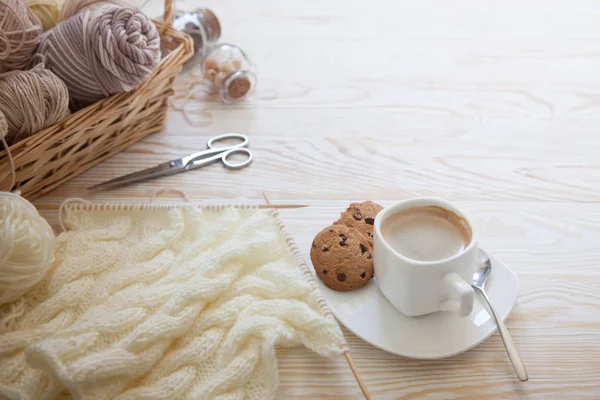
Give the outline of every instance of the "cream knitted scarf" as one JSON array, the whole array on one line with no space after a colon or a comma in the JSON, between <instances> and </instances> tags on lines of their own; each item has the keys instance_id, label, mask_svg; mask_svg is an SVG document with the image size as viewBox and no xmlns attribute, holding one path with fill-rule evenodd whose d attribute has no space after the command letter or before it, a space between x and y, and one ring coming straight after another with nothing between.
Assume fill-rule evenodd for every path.
<instances>
[{"instance_id":1,"label":"cream knitted scarf","mask_svg":"<svg viewBox=\"0 0 600 400\"><path fill-rule=\"evenodd\" d=\"M274 345L292 346L301 344L322 356L334 356L347 349L339 327L321 298L309 270L275 212L252 207L145 205L96 205L72 204L66 207L63 220L68 229L57 238L56 259L45 279L17 303L0 311L0 399L52 399L64 393L80 399L218 399L223 400L274 399L278 380Z\"/></svg>"}]
</instances>

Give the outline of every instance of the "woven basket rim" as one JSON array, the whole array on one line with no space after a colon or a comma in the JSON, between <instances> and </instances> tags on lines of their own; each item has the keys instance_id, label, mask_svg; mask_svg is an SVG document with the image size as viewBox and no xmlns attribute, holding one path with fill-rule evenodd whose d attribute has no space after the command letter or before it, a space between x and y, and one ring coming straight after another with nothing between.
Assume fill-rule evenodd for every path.
<instances>
[{"instance_id":1,"label":"woven basket rim","mask_svg":"<svg viewBox=\"0 0 600 400\"><path fill-rule=\"evenodd\" d=\"M132 145L146 136L163 128L165 123L169 106L168 98L173 95L173 82L187 60L193 56L193 43L191 37L171 27L170 24L153 21L161 36L161 49L168 51L147 80L131 91L116 94L92 104L22 140L9 147L14 161L16 173L16 185L9 189L19 189L24 197L32 200L52 190L97 164ZM0 187L11 180L11 170L6 150L0 145ZM171 0L165 0L165 15L171 15L172 11ZM124 135L121 139L115 140L116 135Z\"/></svg>"},{"instance_id":2,"label":"woven basket rim","mask_svg":"<svg viewBox=\"0 0 600 400\"><path fill-rule=\"evenodd\" d=\"M48 140L46 136L58 126L69 123L80 118L84 115L118 102L123 98L134 96L163 73L160 68L166 63L172 60L177 67L183 65L187 60L193 56L193 42L190 36L167 25L159 21L153 20L158 29L161 34L161 41L165 38L170 38L175 40L178 46L161 59L155 70L148 79L135 88L130 91L126 92L117 93L102 99L79 110L58 122L45 128L10 146L9 148L17 165L19 154L40 140ZM7 154L5 148L0 148L0 161L4 161ZM53 136L57 133L54 132L49 135Z\"/></svg>"}]
</instances>

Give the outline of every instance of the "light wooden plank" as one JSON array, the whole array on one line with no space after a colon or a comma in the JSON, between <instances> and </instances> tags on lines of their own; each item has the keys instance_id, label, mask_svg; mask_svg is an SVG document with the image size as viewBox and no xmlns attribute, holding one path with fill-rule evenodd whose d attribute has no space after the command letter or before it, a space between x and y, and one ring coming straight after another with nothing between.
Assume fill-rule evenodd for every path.
<instances>
[{"instance_id":1,"label":"light wooden plank","mask_svg":"<svg viewBox=\"0 0 600 400\"><path fill-rule=\"evenodd\" d=\"M241 196L255 196L257 187L279 196L307 196L322 199L361 197L391 199L420 195L438 195L453 200L522 200L596 202L600 200L599 184L597 178L600 168L595 160L596 153L587 149L600 148L600 136L575 144L551 141L541 147L525 138L519 143L491 145L484 140L475 140L429 135L424 137L383 135L372 137L345 136L341 137L304 137L300 131L293 137L251 134L251 148L255 157L252 165L240 171L227 171L219 164L114 191L113 195L120 196L131 193L141 197L148 192L148 187L172 186L185 189L190 196L231 198ZM154 136L110 159L59 188L54 194L61 197L81 195L94 199L103 195L88 194L81 189L103 181L185 155L203 148L209 135L181 136L170 129L163 134Z\"/></svg>"}]
</instances>

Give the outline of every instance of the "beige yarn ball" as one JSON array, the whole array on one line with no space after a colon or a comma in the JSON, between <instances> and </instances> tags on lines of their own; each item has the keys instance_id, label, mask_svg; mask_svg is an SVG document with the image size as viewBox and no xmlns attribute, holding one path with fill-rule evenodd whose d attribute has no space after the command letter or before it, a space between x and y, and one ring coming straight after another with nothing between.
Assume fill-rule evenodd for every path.
<instances>
[{"instance_id":1,"label":"beige yarn ball","mask_svg":"<svg viewBox=\"0 0 600 400\"><path fill-rule=\"evenodd\" d=\"M4 114L8 128L6 139L9 146L57 122L70 115L69 107L69 96L67 87L55 74L44 68L43 64L39 64L30 70L24 71L11 71L0 75L0 111Z\"/></svg>"},{"instance_id":2,"label":"beige yarn ball","mask_svg":"<svg viewBox=\"0 0 600 400\"><path fill-rule=\"evenodd\" d=\"M40 21L36 15L32 12L22 0L0 0L0 73L12 70L17 70L24 69L28 63L38 44L42 30L42 26Z\"/></svg>"},{"instance_id":3,"label":"beige yarn ball","mask_svg":"<svg viewBox=\"0 0 600 400\"><path fill-rule=\"evenodd\" d=\"M55 236L48 222L41 216L33 205L17 194L8 192L0 192L0 305L15 301L43 279L53 259Z\"/></svg>"},{"instance_id":4,"label":"beige yarn ball","mask_svg":"<svg viewBox=\"0 0 600 400\"><path fill-rule=\"evenodd\" d=\"M45 31L49 30L57 24L59 20L62 4L62 0L25 0L27 5L31 10L39 19L42 24L44 32Z\"/></svg>"}]
</instances>

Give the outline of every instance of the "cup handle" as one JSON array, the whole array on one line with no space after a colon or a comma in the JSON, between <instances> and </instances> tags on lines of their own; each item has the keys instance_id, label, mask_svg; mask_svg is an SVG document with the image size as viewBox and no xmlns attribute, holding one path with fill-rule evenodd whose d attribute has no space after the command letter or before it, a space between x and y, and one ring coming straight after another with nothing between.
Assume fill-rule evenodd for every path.
<instances>
[{"instance_id":1,"label":"cup handle","mask_svg":"<svg viewBox=\"0 0 600 400\"><path fill-rule=\"evenodd\" d=\"M472 311L473 306L474 292L471 286L455 272L450 272L443 277L445 286L450 297L440 305L440 309L444 311L449 311L455 313L461 317L469 316Z\"/></svg>"}]
</instances>

